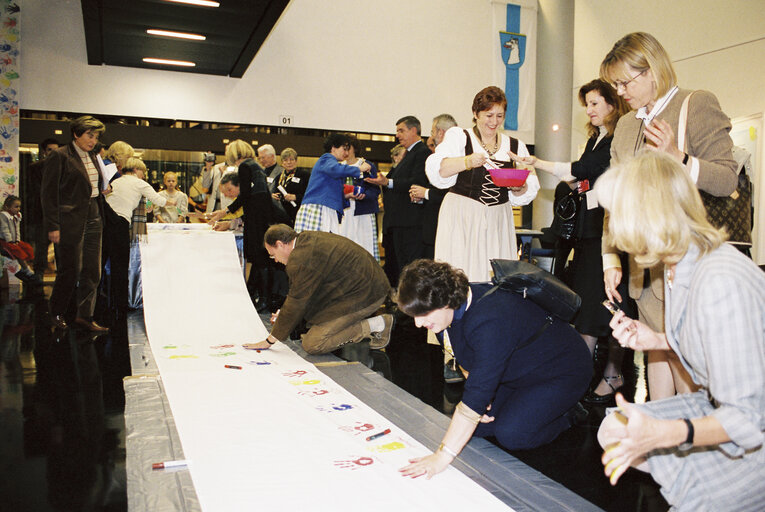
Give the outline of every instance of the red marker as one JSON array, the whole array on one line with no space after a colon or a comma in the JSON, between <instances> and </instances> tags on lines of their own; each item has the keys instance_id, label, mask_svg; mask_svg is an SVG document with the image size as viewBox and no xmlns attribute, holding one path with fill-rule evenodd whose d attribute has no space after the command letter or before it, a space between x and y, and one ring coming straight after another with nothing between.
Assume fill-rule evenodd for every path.
<instances>
[{"instance_id":1,"label":"red marker","mask_svg":"<svg viewBox=\"0 0 765 512\"><path fill-rule=\"evenodd\" d=\"M242 368L242 366L232 365L226 365L223 367L230 369L234 369L241 370Z\"/></svg>"},{"instance_id":2,"label":"red marker","mask_svg":"<svg viewBox=\"0 0 765 512\"><path fill-rule=\"evenodd\" d=\"M385 430L376 434L370 436L366 438L366 441L372 441L390 433L391 433L391 429L385 429Z\"/></svg>"},{"instance_id":3,"label":"red marker","mask_svg":"<svg viewBox=\"0 0 765 512\"><path fill-rule=\"evenodd\" d=\"M183 467L187 466L188 462L187 460L179 460L175 461L169 461L154 463L152 465L152 470L163 469L178 467Z\"/></svg>"}]
</instances>

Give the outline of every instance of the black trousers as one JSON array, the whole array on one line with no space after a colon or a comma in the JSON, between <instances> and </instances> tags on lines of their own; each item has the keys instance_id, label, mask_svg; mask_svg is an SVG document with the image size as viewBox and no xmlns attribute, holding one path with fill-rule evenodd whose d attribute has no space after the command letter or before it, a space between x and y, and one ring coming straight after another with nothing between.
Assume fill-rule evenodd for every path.
<instances>
[{"instance_id":1,"label":"black trousers","mask_svg":"<svg viewBox=\"0 0 765 512\"><path fill-rule=\"evenodd\" d=\"M109 260L110 270L109 302L111 307L121 311L126 311L128 306L130 243L130 224L128 220L115 213L107 203L104 208L105 225L104 236L104 257Z\"/></svg>"},{"instance_id":2,"label":"black trousers","mask_svg":"<svg viewBox=\"0 0 765 512\"><path fill-rule=\"evenodd\" d=\"M390 228L389 232L392 238L393 246L399 275L405 266L409 263L424 256L424 244L422 238L422 230L421 226L413 226L411 227L394 227ZM399 285L396 282L395 286Z\"/></svg>"},{"instance_id":3,"label":"black trousers","mask_svg":"<svg viewBox=\"0 0 765 512\"><path fill-rule=\"evenodd\" d=\"M102 223L97 198L91 198L89 204L89 214L84 226L73 227L62 223L59 242L56 248L57 274L50 300L50 310L52 315L63 315L68 311L72 295L76 296L76 316L88 319L92 317L95 304L96 295L101 273Z\"/></svg>"}]
</instances>

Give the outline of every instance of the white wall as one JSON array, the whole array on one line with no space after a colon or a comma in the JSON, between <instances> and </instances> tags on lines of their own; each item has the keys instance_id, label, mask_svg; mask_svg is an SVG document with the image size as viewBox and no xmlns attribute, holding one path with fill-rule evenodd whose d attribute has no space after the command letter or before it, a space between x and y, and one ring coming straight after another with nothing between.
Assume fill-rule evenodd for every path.
<instances>
[{"instance_id":1,"label":"white wall","mask_svg":"<svg viewBox=\"0 0 765 512\"><path fill-rule=\"evenodd\" d=\"M444 112L452 113L460 123L470 123L470 106L475 92L493 82L497 39L492 20L492 5L487 0L387 0L378 2L350 0L292 0L242 79L108 66L87 66L80 0L27 0L22 4L21 108L240 123L275 125L282 114L293 115L293 126L391 133L398 117L414 113L423 123L423 132L428 134L432 117Z\"/></svg>"},{"instance_id":2,"label":"white wall","mask_svg":"<svg viewBox=\"0 0 765 512\"><path fill-rule=\"evenodd\" d=\"M646 31L657 37L673 59L680 87L691 89L703 89L711 91L717 96L724 112L732 119L765 112L765 0L640 0L577 0L575 16L574 69L574 105L572 117L572 158L576 157L586 138L584 127L586 118L575 94L581 85L598 76L600 62L616 41L625 34L636 31ZM755 181L760 226L765 220L765 194L760 194L765 184L762 158ZM760 240L754 248L760 252L754 260L765 264L765 246L765 240Z\"/></svg>"}]
</instances>

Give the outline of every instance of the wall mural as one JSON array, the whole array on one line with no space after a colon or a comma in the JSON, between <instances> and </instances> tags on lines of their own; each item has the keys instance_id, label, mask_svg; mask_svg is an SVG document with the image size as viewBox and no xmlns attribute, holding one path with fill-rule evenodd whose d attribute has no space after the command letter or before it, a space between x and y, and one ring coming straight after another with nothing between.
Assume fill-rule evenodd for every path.
<instances>
[{"instance_id":1,"label":"wall mural","mask_svg":"<svg viewBox=\"0 0 765 512\"><path fill-rule=\"evenodd\" d=\"M0 200L11 194L18 195L18 174L19 116L18 93L19 75L18 70L20 35L19 37L19 7L14 0L0 0Z\"/></svg>"}]
</instances>

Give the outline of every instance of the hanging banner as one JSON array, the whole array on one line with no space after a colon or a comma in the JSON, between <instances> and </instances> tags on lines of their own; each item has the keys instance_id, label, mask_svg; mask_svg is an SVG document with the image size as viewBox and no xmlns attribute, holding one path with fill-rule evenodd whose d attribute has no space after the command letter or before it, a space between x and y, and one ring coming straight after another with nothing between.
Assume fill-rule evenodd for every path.
<instances>
[{"instance_id":1,"label":"hanging banner","mask_svg":"<svg viewBox=\"0 0 765 512\"><path fill-rule=\"evenodd\" d=\"M519 0L519 4L511 3L498 5L495 9L495 24L505 30L499 30L499 54L501 74L504 78L504 88L508 103L505 120L504 129L516 133L512 134L527 143L533 144L535 97L536 51L536 28L537 6L536 1Z\"/></svg>"},{"instance_id":2,"label":"hanging banner","mask_svg":"<svg viewBox=\"0 0 765 512\"><path fill-rule=\"evenodd\" d=\"M0 0L0 201L9 195L18 195L18 174L19 120L18 89L19 76L18 69L19 47L19 8L15 1L9 0Z\"/></svg>"}]
</instances>

